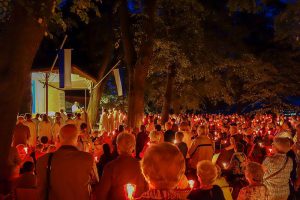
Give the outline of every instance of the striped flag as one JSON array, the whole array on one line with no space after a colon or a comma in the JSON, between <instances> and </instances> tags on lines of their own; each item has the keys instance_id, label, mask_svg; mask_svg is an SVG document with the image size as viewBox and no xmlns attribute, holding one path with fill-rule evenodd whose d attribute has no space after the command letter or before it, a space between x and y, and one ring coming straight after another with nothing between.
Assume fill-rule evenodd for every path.
<instances>
[{"instance_id":1,"label":"striped flag","mask_svg":"<svg viewBox=\"0 0 300 200\"><path fill-rule=\"evenodd\" d=\"M113 70L115 81L116 83L118 96L123 96L123 90L121 78L120 73L120 69L115 69Z\"/></svg>"},{"instance_id":2,"label":"striped flag","mask_svg":"<svg viewBox=\"0 0 300 200\"><path fill-rule=\"evenodd\" d=\"M59 87L62 88L68 88L72 87L71 80L71 53L72 49L63 49L59 51Z\"/></svg>"}]
</instances>

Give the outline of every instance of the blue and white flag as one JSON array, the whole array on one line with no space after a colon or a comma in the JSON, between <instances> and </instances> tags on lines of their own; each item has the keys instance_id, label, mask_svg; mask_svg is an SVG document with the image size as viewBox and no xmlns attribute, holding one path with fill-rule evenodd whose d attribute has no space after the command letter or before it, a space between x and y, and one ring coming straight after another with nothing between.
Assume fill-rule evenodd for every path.
<instances>
[{"instance_id":1,"label":"blue and white flag","mask_svg":"<svg viewBox=\"0 0 300 200\"><path fill-rule=\"evenodd\" d=\"M72 87L71 80L71 53L72 49L63 49L59 51L59 87L62 88L68 88Z\"/></svg>"}]
</instances>

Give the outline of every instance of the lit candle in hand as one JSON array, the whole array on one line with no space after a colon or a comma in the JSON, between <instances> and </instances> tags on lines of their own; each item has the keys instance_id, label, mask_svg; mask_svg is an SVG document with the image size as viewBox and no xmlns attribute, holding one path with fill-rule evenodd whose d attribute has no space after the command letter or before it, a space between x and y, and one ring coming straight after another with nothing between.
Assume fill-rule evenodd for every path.
<instances>
[{"instance_id":1,"label":"lit candle in hand","mask_svg":"<svg viewBox=\"0 0 300 200\"><path fill-rule=\"evenodd\" d=\"M133 197L136 189L136 185L128 183L129 184L124 185L125 193L126 191L126 196L127 200L132 200L135 198Z\"/></svg>"},{"instance_id":2,"label":"lit candle in hand","mask_svg":"<svg viewBox=\"0 0 300 200\"><path fill-rule=\"evenodd\" d=\"M195 180L194 182L194 180L190 180L188 181L190 189L193 189L194 187Z\"/></svg>"},{"instance_id":3,"label":"lit candle in hand","mask_svg":"<svg viewBox=\"0 0 300 200\"><path fill-rule=\"evenodd\" d=\"M28 153L28 147L24 147L24 150L27 155Z\"/></svg>"}]
</instances>

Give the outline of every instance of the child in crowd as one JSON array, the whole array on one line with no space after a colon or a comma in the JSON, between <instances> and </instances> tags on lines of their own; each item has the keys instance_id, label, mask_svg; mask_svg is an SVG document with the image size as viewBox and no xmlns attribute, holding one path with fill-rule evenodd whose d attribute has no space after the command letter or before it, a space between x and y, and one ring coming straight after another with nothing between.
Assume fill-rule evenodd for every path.
<instances>
[{"instance_id":1,"label":"child in crowd","mask_svg":"<svg viewBox=\"0 0 300 200\"><path fill-rule=\"evenodd\" d=\"M210 161L206 160L202 160L204 161L200 161L197 165L197 174L200 184L200 185L199 189L194 190L188 195L187 199L194 200L204 199L207 200L225 200L223 193L220 187L216 185L212 185L216 179L218 175L217 169L215 165Z\"/></svg>"},{"instance_id":2,"label":"child in crowd","mask_svg":"<svg viewBox=\"0 0 300 200\"><path fill-rule=\"evenodd\" d=\"M245 174L246 178L249 183L249 185L241 189L238 196L238 200L266 200L268 196L268 191L265 185L262 184L263 180L264 172L262 167L259 163L253 162L249 162L247 166L246 167Z\"/></svg>"}]
</instances>

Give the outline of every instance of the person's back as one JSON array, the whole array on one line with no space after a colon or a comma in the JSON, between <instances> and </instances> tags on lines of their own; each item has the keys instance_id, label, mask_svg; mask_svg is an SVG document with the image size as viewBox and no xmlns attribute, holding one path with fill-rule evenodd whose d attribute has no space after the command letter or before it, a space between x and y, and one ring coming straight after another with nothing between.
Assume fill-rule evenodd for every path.
<instances>
[{"instance_id":1,"label":"person's back","mask_svg":"<svg viewBox=\"0 0 300 200\"><path fill-rule=\"evenodd\" d=\"M187 143L181 142L180 143L176 143L176 145L179 149L183 155L185 159L187 156L187 154L188 148L186 144Z\"/></svg>"},{"instance_id":2,"label":"person's back","mask_svg":"<svg viewBox=\"0 0 300 200\"><path fill-rule=\"evenodd\" d=\"M23 166L20 171L23 173L17 178L16 183L16 188L36 188L37 186L37 178L35 174L34 173L34 163L30 161L28 161L24 163Z\"/></svg>"},{"instance_id":3,"label":"person's back","mask_svg":"<svg viewBox=\"0 0 300 200\"><path fill-rule=\"evenodd\" d=\"M104 168L103 175L101 179L99 184L96 189L96 195L97 199L106 200L121 200L126 199L124 193L124 185L128 183L134 184L137 186L136 195L138 196L147 190L147 185L141 171L139 161L131 156L130 153L134 148L135 144L135 140L132 134L125 133L121 133L117 139L117 146L120 156L116 159L108 163Z\"/></svg>"},{"instance_id":4,"label":"person's back","mask_svg":"<svg viewBox=\"0 0 300 200\"><path fill-rule=\"evenodd\" d=\"M37 133L36 129L36 125L31 119L31 115L27 115L27 119L24 123L24 125L28 127L30 131L30 137L28 142L30 146L35 146L36 144L36 137L37 137L36 133Z\"/></svg>"},{"instance_id":5,"label":"person's back","mask_svg":"<svg viewBox=\"0 0 300 200\"><path fill-rule=\"evenodd\" d=\"M265 169L264 178L264 184L268 190L270 195L269 199L287 199L290 193L289 188L290 173L291 173L293 167L293 163L292 159L285 154L290 150L290 142L288 138L275 138L273 144L273 152L276 153L272 156L268 157L263 161L263 165Z\"/></svg>"},{"instance_id":6,"label":"person's back","mask_svg":"<svg viewBox=\"0 0 300 200\"><path fill-rule=\"evenodd\" d=\"M61 146L54 154L52 159L50 181L50 185L51 189L49 192L49 199L57 200L60 199L89 199L89 194L88 187L90 180L90 172L92 171L93 163L93 159L91 155L87 153L77 150L76 147L70 146ZM46 173L49 154L47 154L38 159L37 166L37 172L39 179L39 186L44 188L46 181Z\"/></svg>"},{"instance_id":7,"label":"person's back","mask_svg":"<svg viewBox=\"0 0 300 200\"><path fill-rule=\"evenodd\" d=\"M140 131L137 135L136 142L136 158L141 158L139 157L140 151L141 153L145 145L149 140L149 138L145 130L145 126L143 124L141 127L141 133Z\"/></svg>"},{"instance_id":8,"label":"person's back","mask_svg":"<svg viewBox=\"0 0 300 200\"><path fill-rule=\"evenodd\" d=\"M15 127L13 131L13 146L18 146L16 145L22 144L26 145L28 142L29 137L30 139L30 129L22 123L18 123Z\"/></svg>"},{"instance_id":9,"label":"person's back","mask_svg":"<svg viewBox=\"0 0 300 200\"><path fill-rule=\"evenodd\" d=\"M23 174L17 179L17 182L16 187L19 188L36 188L37 184L36 175L32 174L34 173L27 172Z\"/></svg>"},{"instance_id":10,"label":"person's back","mask_svg":"<svg viewBox=\"0 0 300 200\"><path fill-rule=\"evenodd\" d=\"M50 184L51 185L47 186L47 170L49 159L50 154L47 154L38 159L37 164L38 187L39 197L41 199L45 199L46 195L46 189L50 187L49 194L49 200L90 200L90 184L98 178L94 161L93 157L88 153L79 151L75 146L77 139L77 129L75 125L67 125L61 128L60 137L62 142L62 146L58 150L52 154L51 168L50 175ZM64 142L69 139L73 142Z\"/></svg>"},{"instance_id":11,"label":"person's back","mask_svg":"<svg viewBox=\"0 0 300 200\"><path fill-rule=\"evenodd\" d=\"M225 178L226 177L220 177L215 180L214 185L215 185L219 186L222 190L225 200L231 200L233 199L232 196L230 189L230 188L229 184Z\"/></svg>"},{"instance_id":12,"label":"person's back","mask_svg":"<svg viewBox=\"0 0 300 200\"><path fill-rule=\"evenodd\" d=\"M213 155L213 148L211 140L206 136L204 135L200 135L193 141L191 147L189 151L191 166L192 168L196 169L197 164L199 161L206 160L211 160Z\"/></svg>"},{"instance_id":13,"label":"person's back","mask_svg":"<svg viewBox=\"0 0 300 200\"><path fill-rule=\"evenodd\" d=\"M48 137L49 142L51 139L52 141L51 127L51 123L48 121L49 122L43 121L39 123L38 128L39 126L38 130L39 134L38 132L39 136L38 134L39 138L40 138L44 136Z\"/></svg>"},{"instance_id":14,"label":"person's back","mask_svg":"<svg viewBox=\"0 0 300 200\"><path fill-rule=\"evenodd\" d=\"M188 195L187 199L192 200L197 200L201 199L206 200L225 200L224 197L223 193L220 187L216 185L212 185L214 186L210 189L198 189L191 191L192 192Z\"/></svg>"},{"instance_id":15,"label":"person's back","mask_svg":"<svg viewBox=\"0 0 300 200\"><path fill-rule=\"evenodd\" d=\"M124 192L124 185L128 183L136 184L137 188L137 194L140 194L146 190L146 183L142 175L140 168L139 161L133 157L121 155L116 159L108 163L104 168L103 175L100 181L99 189L98 194L99 194L98 199L105 200L105 199L112 200L120 200L125 199Z\"/></svg>"},{"instance_id":16,"label":"person's back","mask_svg":"<svg viewBox=\"0 0 300 200\"><path fill-rule=\"evenodd\" d=\"M174 132L171 130L167 130L166 132L165 130L164 137L164 142L169 142L173 143L175 139L175 132Z\"/></svg>"}]
</instances>

